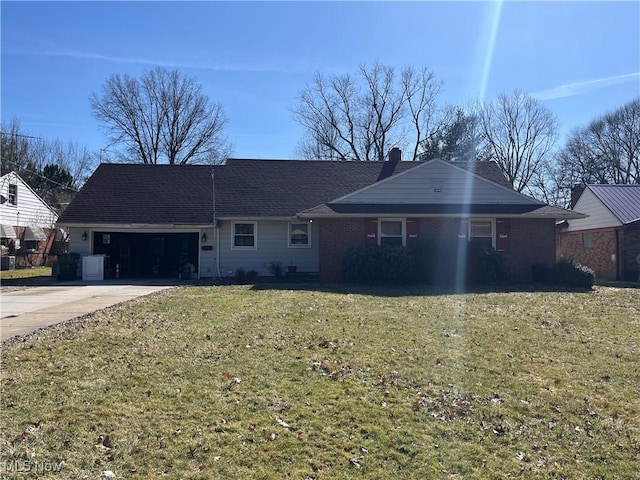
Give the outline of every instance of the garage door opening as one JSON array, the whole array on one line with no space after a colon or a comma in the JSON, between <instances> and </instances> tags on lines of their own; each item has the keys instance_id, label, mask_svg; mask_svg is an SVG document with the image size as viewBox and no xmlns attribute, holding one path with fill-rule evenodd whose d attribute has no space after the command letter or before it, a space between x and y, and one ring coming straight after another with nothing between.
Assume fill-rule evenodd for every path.
<instances>
[{"instance_id":1,"label":"garage door opening","mask_svg":"<svg viewBox=\"0 0 640 480\"><path fill-rule=\"evenodd\" d=\"M120 278L149 278L153 277L176 278L183 276L187 265L192 273L197 273L198 263L198 233L138 233L116 232L93 232L93 253L108 255L107 274L112 277L118 265Z\"/></svg>"}]
</instances>

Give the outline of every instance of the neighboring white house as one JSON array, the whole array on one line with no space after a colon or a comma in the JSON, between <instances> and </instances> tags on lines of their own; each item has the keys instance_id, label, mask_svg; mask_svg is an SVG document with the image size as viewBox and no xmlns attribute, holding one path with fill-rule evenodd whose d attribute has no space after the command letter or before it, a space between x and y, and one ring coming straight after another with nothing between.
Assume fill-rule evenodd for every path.
<instances>
[{"instance_id":1,"label":"neighboring white house","mask_svg":"<svg viewBox=\"0 0 640 480\"><path fill-rule=\"evenodd\" d=\"M22 255L29 264L43 264L45 260L55 236L55 224L58 218L57 213L38 196L14 171L0 177L0 240L2 255Z\"/></svg>"}]
</instances>

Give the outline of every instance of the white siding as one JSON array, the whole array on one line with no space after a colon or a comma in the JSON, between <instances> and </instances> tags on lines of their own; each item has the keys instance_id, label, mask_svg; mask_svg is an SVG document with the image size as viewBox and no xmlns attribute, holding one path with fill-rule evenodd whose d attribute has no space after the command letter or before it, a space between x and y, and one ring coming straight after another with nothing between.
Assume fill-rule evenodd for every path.
<instances>
[{"instance_id":1,"label":"white siding","mask_svg":"<svg viewBox=\"0 0 640 480\"><path fill-rule=\"evenodd\" d=\"M210 278L216 276L216 250L215 233L214 229L203 229L200 235L200 248L199 255L200 265L199 270L200 274L200 278ZM213 250L203 250L202 246L211 246ZM206 234L206 241L202 243L202 233Z\"/></svg>"},{"instance_id":2,"label":"white siding","mask_svg":"<svg viewBox=\"0 0 640 480\"><path fill-rule=\"evenodd\" d=\"M78 278L82 278L82 257L92 254L91 241L92 237L87 229L77 228L69 228L69 244L68 251L71 253L76 253L80 254L80 260L76 274ZM87 240L82 240L83 231L88 233Z\"/></svg>"},{"instance_id":3,"label":"white siding","mask_svg":"<svg viewBox=\"0 0 640 480\"><path fill-rule=\"evenodd\" d=\"M394 204L458 204L462 202L480 204L540 204L536 200L481 178L441 161L433 161L422 166L410 170L355 193L345 197L334 203L371 203ZM470 188L472 179L474 179L475 189Z\"/></svg>"},{"instance_id":4,"label":"white siding","mask_svg":"<svg viewBox=\"0 0 640 480\"><path fill-rule=\"evenodd\" d=\"M285 272L289 265L295 265L298 272L319 272L319 255L318 244L319 238L317 224L311 223L311 246L307 248L292 248L288 246L289 221L257 221L257 248L252 250L235 250L231 248L232 238L231 221L219 222L220 242L220 274L224 277L234 275L237 269L242 268L246 270L256 270L261 277L271 275L268 265L274 262L280 262Z\"/></svg>"},{"instance_id":5,"label":"white siding","mask_svg":"<svg viewBox=\"0 0 640 480\"><path fill-rule=\"evenodd\" d=\"M582 194L574 207L575 211L589 215L587 218L571 220L568 221L569 225L566 231L574 231L612 227L621 226L621 223L601 201L595 196L591 190L587 187Z\"/></svg>"},{"instance_id":6,"label":"white siding","mask_svg":"<svg viewBox=\"0 0 640 480\"><path fill-rule=\"evenodd\" d=\"M10 173L3 176L0 180L0 193L6 198L8 198L9 184L17 184L17 205L10 205L8 201L0 205L0 223L15 226L37 226L43 228L53 228L56 221L57 217L39 197L14 173Z\"/></svg>"}]
</instances>

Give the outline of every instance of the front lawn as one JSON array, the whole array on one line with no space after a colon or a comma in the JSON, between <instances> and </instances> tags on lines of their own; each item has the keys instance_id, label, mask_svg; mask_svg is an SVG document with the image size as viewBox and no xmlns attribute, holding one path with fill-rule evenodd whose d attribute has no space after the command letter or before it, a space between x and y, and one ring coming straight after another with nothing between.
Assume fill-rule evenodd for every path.
<instances>
[{"instance_id":1,"label":"front lawn","mask_svg":"<svg viewBox=\"0 0 640 480\"><path fill-rule=\"evenodd\" d=\"M637 479L640 453L640 290L597 287L591 292L517 292L456 295L382 289L361 290L357 293L246 286L183 287L99 312L75 327L50 331L25 341L3 345L0 450L4 478L26 478L20 469L30 469L32 478L97 478L109 471L120 479L176 478L300 479L371 478L510 478Z\"/></svg>"},{"instance_id":2,"label":"front lawn","mask_svg":"<svg viewBox=\"0 0 640 480\"><path fill-rule=\"evenodd\" d=\"M25 286L33 285L48 284L53 282L52 271L52 267L31 267L29 268L21 268L17 269L0 271L0 286L14 286L18 285Z\"/></svg>"}]
</instances>

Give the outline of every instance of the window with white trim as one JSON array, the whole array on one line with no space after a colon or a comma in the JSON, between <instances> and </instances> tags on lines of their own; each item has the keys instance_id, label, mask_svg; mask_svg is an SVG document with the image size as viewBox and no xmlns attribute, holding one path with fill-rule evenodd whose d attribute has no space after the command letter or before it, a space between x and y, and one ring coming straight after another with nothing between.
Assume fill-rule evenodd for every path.
<instances>
[{"instance_id":1,"label":"window with white trim","mask_svg":"<svg viewBox=\"0 0 640 480\"><path fill-rule=\"evenodd\" d=\"M489 219L483 220L471 220L469 223L469 241L484 248L488 249L495 248L495 232L494 221Z\"/></svg>"},{"instance_id":2,"label":"window with white trim","mask_svg":"<svg viewBox=\"0 0 640 480\"><path fill-rule=\"evenodd\" d=\"M289 247L295 248L300 247L310 247L310 223L304 222L298 223L289 223L289 238L288 243Z\"/></svg>"},{"instance_id":3,"label":"window with white trim","mask_svg":"<svg viewBox=\"0 0 640 480\"><path fill-rule=\"evenodd\" d=\"M17 201L18 191L17 184L9 184L8 189L8 204L11 205L15 206L17 205Z\"/></svg>"},{"instance_id":4,"label":"window with white trim","mask_svg":"<svg viewBox=\"0 0 640 480\"><path fill-rule=\"evenodd\" d=\"M406 245L406 241L405 237L406 233L405 224L404 220L400 219L379 219L378 223L379 227L379 245L395 245L402 246Z\"/></svg>"},{"instance_id":5,"label":"window with white trim","mask_svg":"<svg viewBox=\"0 0 640 480\"><path fill-rule=\"evenodd\" d=\"M232 249L243 249L248 250L257 248L257 222L234 222L232 226Z\"/></svg>"},{"instance_id":6,"label":"window with white trim","mask_svg":"<svg viewBox=\"0 0 640 480\"><path fill-rule=\"evenodd\" d=\"M28 252L37 252L38 250L39 245L39 241L37 240L25 240L25 242L24 249Z\"/></svg>"}]
</instances>

